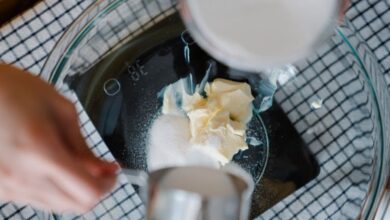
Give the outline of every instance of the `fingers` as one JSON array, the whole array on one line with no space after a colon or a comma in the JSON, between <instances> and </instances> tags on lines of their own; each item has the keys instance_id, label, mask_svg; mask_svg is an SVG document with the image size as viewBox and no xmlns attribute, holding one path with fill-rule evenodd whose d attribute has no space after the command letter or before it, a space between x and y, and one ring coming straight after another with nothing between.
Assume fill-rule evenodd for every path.
<instances>
[{"instance_id":1,"label":"fingers","mask_svg":"<svg viewBox=\"0 0 390 220\"><path fill-rule=\"evenodd\" d=\"M350 2L350 0L341 0L343 1L342 6L342 8L344 12L348 9Z\"/></svg>"},{"instance_id":2,"label":"fingers","mask_svg":"<svg viewBox=\"0 0 390 220\"><path fill-rule=\"evenodd\" d=\"M47 183L45 189L52 193L50 194L52 195L46 196L49 194L43 194L45 195L44 200L45 201L50 205L52 210L57 212L74 211L81 213L83 213L91 209L93 207L90 205L80 205L77 200L77 199L72 196L61 188L59 186L55 181L49 179L45 182Z\"/></svg>"},{"instance_id":3,"label":"fingers","mask_svg":"<svg viewBox=\"0 0 390 220\"><path fill-rule=\"evenodd\" d=\"M81 206L90 208L99 201L102 196L112 188L115 183L115 176L111 176L102 178L98 178L93 176L84 168L80 162L73 160L71 156L67 152L62 149L57 149L58 157L54 158L55 160L44 158L40 158L38 162L42 163L40 167L46 167L45 170L56 185L64 191L76 199Z\"/></svg>"},{"instance_id":4,"label":"fingers","mask_svg":"<svg viewBox=\"0 0 390 220\"><path fill-rule=\"evenodd\" d=\"M79 130L77 122L77 116L73 107L70 111L69 104L56 104L58 100L64 100L52 87L36 77L31 76L21 70L0 66L6 74L0 74L0 81L1 87L0 110L0 187L3 188L6 177L14 184L8 184L7 189L0 191L0 199L12 200L31 204L36 206L58 210L70 209L74 211L84 210L93 206L115 183L115 177L114 173L102 175L98 175L101 170L100 166L111 170L110 166L93 156L84 142ZM26 89L31 92L25 93Z\"/></svg>"},{"instance_id":5,"label":"fingers","mask_svg":"<svg viewBox=\"0 0 390 220\"><path fill-rule=\"evenodd\" d=\"M17 164L12 167L12 172L7 171L1 174L2 180L0 183L0 199L8 201L14 201L22 203L27 203L37 207L44 208L47 210L64 211L84 212L92 208L99 200L115 183L115 178L101 178L97 179L90 175L76 162L69 161L65 163L61 158L69 158L61 150L55 149L58 157L49 157L43 153L37 154L28 153L19 159L23 160L24 165ZM28 170L27 166L32 168Z\"/></svg>"},{"instance_id":6,"label":"fingers","mask_svg":"<svg viewBox=\"0 0 390 220\"><path fill-rule=\"evenodd\" d=\"M344 19L345 14L349 6L350 1L348 0L342 0L342 2L339 14L339 22L342 22Z\"/></svg>"},{"instance_id":7,"label":"fingers","mask_svg":"<svg viewBox=\"0 0 390 220\"><path fill-rule=\"evenodd\" d=\"M64 141L72 152L80 158L82 162L95 176L114 175L118 169L118 165L114 163L110 163L102 160L96 157L89 148L80 132L80 128L78 122L78 117L77 113L73 104L64 98L62 97L56 99L57 101L54 107L56 110L54 111L56 120L58 124L58 133L59 131Z\"/></svg>"},{"instance_id":8,"label":"fingers","mask_svg":"<svg viewBox=\"0 0 390 220\"><path fill-rule=\"evenodd\" d=\"M77 157L66 149L67 147L62 141L60 136L56 130L55 125L51 125L49 119L40 119L41 124L40 127L41 130L33 132L31 138L36 140L30 143L39 147L40 151L25 152L24 160L24 164L30 167L22 167L22 170L32 167L35 169L36 175L45 176L52 180L55 185L74 199L76 204L78 204L82 209L90 208L97 203L102 196L112 188L115 183L115 175L104 177L96 177L90 173Z\"/></svg>"},{"instance_id":9,"label":"fingers","mask_svg":"<svg viewBox=\"0 0 390 220\"><path fill-rule=\"evenodd\" d=\"M49 180L44 177L36 178L30 178L28 174L19 175L21 174L8 175L4 180L3 178L0 186L1 188L0 198L4 201L11 201L20 203L25 204L29 204L35 206L35 207L53 211L75 211L82 212L88 210L80 205L77 201L65 192L60 189Z\"/></svg>"}]
</instances>

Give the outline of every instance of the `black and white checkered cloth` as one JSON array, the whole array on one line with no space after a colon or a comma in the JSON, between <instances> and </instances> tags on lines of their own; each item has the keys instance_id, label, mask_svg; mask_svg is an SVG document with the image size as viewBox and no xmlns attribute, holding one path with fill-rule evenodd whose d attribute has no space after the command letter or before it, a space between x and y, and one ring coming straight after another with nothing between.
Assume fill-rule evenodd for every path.
<instances>
[{"instance_id":1,"label":"black and white checkered cloth","mask_svg":"<svg viewBox=\"0 0 390 220\"><path fill-rule=\"evenodd\" d=\"M0 29L0 61L16 65L33 73L39 75L48 56L57 41L68 27L89 5L93 4L94 0L68 0L64 1L54 0L44 0ZM12 204L0 204L0 219L85 219L144 219L144 208L138 196L123 176L120 176L118 185L95 209L83 216L77 216L70 214L58 216L45 213L27 206ZM351 22L376 56L385 71L386 83L390 88L390 0L353 0L347 16ZM108 160L113 160L112 156L75 96L71 91L61 91L75 103L79 114L82 130L88 143L96 154ZM377 219L390 219L390 195L385 195L387 203L382 204L378 212ZM263 218L273 218L273 212L267 212Z\"/></svg>"}]
</instances>

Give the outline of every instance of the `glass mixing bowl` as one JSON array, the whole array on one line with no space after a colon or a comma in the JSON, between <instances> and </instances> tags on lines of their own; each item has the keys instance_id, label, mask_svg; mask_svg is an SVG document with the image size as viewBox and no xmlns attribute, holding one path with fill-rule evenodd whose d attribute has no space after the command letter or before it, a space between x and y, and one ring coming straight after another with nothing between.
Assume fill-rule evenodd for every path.
<instances>
[{"instance_id":1,"label":"glass mixing bowl","mask_svg":"<svg viewBox=\"0 0 390 220\"><path fill-rule=\"evenodd\" d=\"M291 194L278 191L267 195L272 198L288 196L260 215L251 215L263 219L357 219L372 219L383 195L389 172L390 145L389 132L390 120L389 103L390 99L381 68L374 56L349 24L345 22L323 46L306 59L285 68L277 80L278 88L274 97L274 105L279 107L285 118L294 129L286 129L282 126L275 126L281 118L261 115L264 121L270 121L267 132L282 130L274 139L278 146L274 146L270 138L270 150L282 146L291 154L301 150L285 137L290 136L300 139L318 164L319 174ZM159 65L148 67L156 70L159 74L150 75L136 55L154 48L161 42L169 41L181 27L168 29L160 28L158 33L151 31L167 18L178 13L176 2L169 0L99 0L85 11L70 27L57 44L44 66L43 77L53 83L59 90L65 88L84 73L89 73L88 77L83 79L85 84L80 100L102 135L114 132L111 124L101 127L99 119L104 115L118 113L117 98L122 94L120 89L130 88L143 80L147 81L146 85L153 85L166 78L163 71L159 71ZM114 152L114 156L132 154L131 146L118 146L123 143L107 139L110 149ZM129 63L120 63L115 55L129 45L133 45L132 53L127 53ZM149 101L146 97L154 96L146 87L137 89L138 98ZM304 171L311 168L295 167L291 164L286 168L295 172ZM120 75L122 71L127 71L128 84L124 85ZM242 72L220 67L218 71L226 70L231 76ZM138 48L137 43L146 32L151 38L142 38L143 46ZM137 154L127 165L138 166ZM264 172L272 177L274 171L267 165ZM260 187L281 184L283 188L288 186L278 182L272 182ZM132 129L123 129L126 135L133 135ZM99 60L106 60L109 65L103 66L99 65ZM108 113L101 106L113 106ZM128 105L129 112L137 108L136 105ZM112 100L106 105L101 105L101 100ZM279 173L286 181L290 178L288 173L284 176ZM260 204L254 203L252 209L262 205L260 200ZM190 46L194 42L188 42L182 47ZM270 154L268 162L276 159ZM163 49L159 55L164 55Z\"/></svg>"}]
</instances>

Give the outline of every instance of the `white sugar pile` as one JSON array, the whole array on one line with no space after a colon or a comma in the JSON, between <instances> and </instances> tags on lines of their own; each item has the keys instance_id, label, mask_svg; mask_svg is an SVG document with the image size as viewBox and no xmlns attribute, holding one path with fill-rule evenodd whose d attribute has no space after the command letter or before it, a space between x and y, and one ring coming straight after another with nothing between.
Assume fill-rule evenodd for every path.
<instances>
[{"instance_id":1,"label":"white sugar pile","mask_svg":"<svg viewBox=\"0 0 390 220\"><path fill-rule=\"evenodd\" d=\"M162 115L156 119L151 129L150 136L150 142L148 160L148 166L149 170L155 170L159 168L164 167L183 165L186 161L185 162L186 146L190 138L190 134L188 118L184 117L171 115Z\"/></svg>"},{"instance_id":2,"label":"white sugar pile","mask_svg":"<svg viewBox=\"0 0 390 220\"><path fill-rule=\"evenodd\" d=\"M219 167L218 162L202 152L190 147L190 140L191 136L190 132L189 119L183 115L160 115L154 122L149 134L150 140L149 139L148 161L148 169L152 171L166 167L196 165L203 165L213 167Z\"/></svg>"}]
</instances>

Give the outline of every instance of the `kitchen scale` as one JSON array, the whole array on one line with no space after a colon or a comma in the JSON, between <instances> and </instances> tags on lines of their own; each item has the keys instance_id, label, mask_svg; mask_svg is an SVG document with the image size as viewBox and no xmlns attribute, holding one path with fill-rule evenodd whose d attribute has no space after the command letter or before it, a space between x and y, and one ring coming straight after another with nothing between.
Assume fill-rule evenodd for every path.
<instances>
[{"instance_id":1,"label":"kitchen scale","mask_svg":"<svg viewBox=\"0 0 390 220\"><path fill-rule=\"evenodd\" d=\"M184 27L178 14L170 16L102 60L85 73L73 75L64 80L75 91L89 116L111 151L120 164L129 169L136 169L147 170L147 147L148 133L152 123L159 113L162 103L158 96L159 92L167 85L187 76L191 73L195 82L199 84L210 67L211 75L209 82L216 78L223 78L247 82L253 86L262 79L256 74L237 71L217 62L195 44ZM319 172L319 166L292 125L279 106L275 103L271 109L255 116L248 125L248 137L256 139L255 144L248 140L249 149L236 154L233 160L240 165L252 175L257 185L253 197L252 213L253 217L258 215L317 176ZM191 63L186 62L185 50L189 50Z\"/></svg>"}]
</instances>

